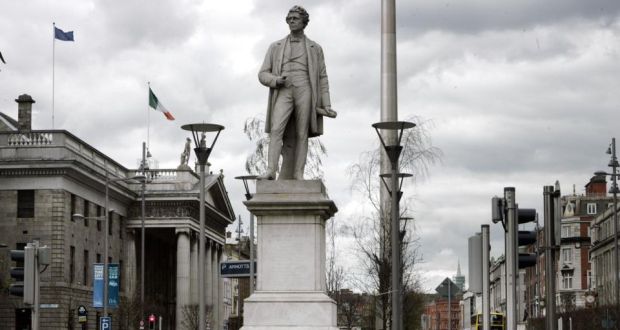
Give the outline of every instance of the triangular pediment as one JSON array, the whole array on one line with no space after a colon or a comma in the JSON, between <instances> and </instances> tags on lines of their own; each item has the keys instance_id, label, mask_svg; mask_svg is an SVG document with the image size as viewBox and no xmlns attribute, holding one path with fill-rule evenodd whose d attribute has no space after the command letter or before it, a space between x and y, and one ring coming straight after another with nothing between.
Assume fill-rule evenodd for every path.
<instances>
[{"instance_id":1,"label":"triangular pediment","mask_svg":"<svg viewBox=\"0 0 620 330\"><path fill-rule=\"evenodd\" d=\"M227 218L232 222L235 218L235 214L227 192L224 185L223 180L223 175L219 174L212 174L205 177L205 184L206 198L214 209L223 215Z\"/></svg>"}]
</instances>

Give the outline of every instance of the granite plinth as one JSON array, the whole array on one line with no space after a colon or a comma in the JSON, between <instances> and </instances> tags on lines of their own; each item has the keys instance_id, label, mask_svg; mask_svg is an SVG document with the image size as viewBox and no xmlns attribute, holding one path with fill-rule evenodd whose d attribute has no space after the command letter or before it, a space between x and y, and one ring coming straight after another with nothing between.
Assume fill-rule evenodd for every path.
<instances>
[{"instance_id":1,"label":"granite plinth","mask_svg":"<svg viewBox=\"0 0 620 330\"><path fill-rule=\"evenodd\" d=\"M257 218L258 236L257 255L258 259L257 288L253 295L245 300L243 330L264 330L268 329L291 330L337 330L336 303L326 295L325 280L325 223L337 210L336 205L328 197L323 183L318 180L279 180L277 181L257 181L257 192L251 200L244 203Z\"/></svg>"}]
</instances>

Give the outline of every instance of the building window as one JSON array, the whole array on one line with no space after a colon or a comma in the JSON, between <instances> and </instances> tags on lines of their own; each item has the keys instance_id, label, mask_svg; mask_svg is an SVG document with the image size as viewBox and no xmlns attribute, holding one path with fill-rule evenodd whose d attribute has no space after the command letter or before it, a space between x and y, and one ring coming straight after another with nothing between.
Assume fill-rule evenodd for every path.
<instances>
[{"instance_id":1,"label":"building window","mask_svg":"<svg viewBox=\"0 0 620 330\"><path fill-rule=\"evenodd\" d=\"M112 230L114 222L113 219L114 219L113 214L113 212L109 212L108 215L108 235L112 235L113 230Z\"/></svg>"},{"instance_id":2,"label":"building window","mask_svg":"<svg viewBox=\"0 0 620 330\"><path fill-rule=\"evenodd\" d=\"M123 282L122 280L122 276L119 275L123 273L123 260L119 260L118 267L118 273L119 271L118 278L118 285L119 291L122 291L122 286Z\"/></svg>"},{"instance_id":3,"label":"building window","mask_svg":"<svg viewBox=\"0 0 620 330\"><path fill-rule=\"evenodd\" d=\"M18 190L17 201L17 218L34 218L35 197L34 190Z\"/></svg>"},{"instance_id":4,"label":"building window","mask_svg":"<svg viewBox=\"0 0 620 330\"><path fill-rule=\"evenodd\" d=\"M123 228L124 218L123 216L119 216L119 238L122 239L123 239Z\"/></svg>"},{"instance_id":5,"label":"building window","mask_svg":"<svg viewBox=\"0 0 620 330\"><path fill-rule=\"evenodd\" d=\"M572 248L566 248L562 249L562 258L565 263L572 263Z\"/></svg>"},{"instance_id":6,"label":"building window","mask_svg":"<svg viewBox=\"0 0 620 330\"><path fill-rule=\"evenodd\" d=\"M587 214L592 215L596 214L597 212L597 207L596 203L587 203Z\"/></svg>"},{"instance_id":7,"label":"building window","mask_svg":"<svg viewBox=\"0 0 620 330\"><path fill-rule=\"evenodd\" d=\"M85 226L89 226L89 222L88 218L90 215L90 202L86 200L84 200L84 209L83 213L84 217L84 224Z\"/></svg>"},{"instance_id":8,"label":"building window","mask_svg":"<svg viewBox=\"0 0 620 330\"><path fill-rule=\"evenodd\" d=\"M96 256L96 263L101 263L102 257L100 253L97 253Z\"/></svg>"},{"instance_id":9,"label":"building window","mask_svg":"<svg viewBox=\"0 0 620 330\"><path fill-rule=\"evenodd\" d=\"M70 217L71 221L75 221L73 215L76 214L76 196L73 194L71 194L70 205L70 211L71 209Z\"/></svg>"},{"instance_id":10,"label":"building window","mask_svg":"<svg viewBox=\"0 0 620 330\"><path fill-rule=\"evenodd\" d=\"M565 289L572 289L573 281L573 272L571 271L563 271L562 274L562 288Z\"/></svg>"},{"instance_id":11,"label":"building window","mask_svg":"<svg viewBox=\"0 0 620 330\"><path fill-rule=\"evenodd\" d=\"M564 238L571 237L572 235L571 226L569 225L562 225L561 230L561 237Z\"/></svg>"},{"instance_id":12,"label":"building window","mask_svg":"<svg viewBox=\"0 0 620 330\"><path fill-rule=\"evenodd\" d=\"M69 279L69 283L73 283L74 282L75 266L75 248L74 246L70 246L70 256Z\"/></svg>"},{"instance_id":13,"label":"building window","mask_svg":"<svg viewBox=\"0 0 620 330\"><path fill-rule=\"evenodd\" d=\"M102 221L100 221L102 214L102 207L99 205L97 205L97 219L98 217L97 224L97 231L101 231L102 229Z\"/></svg>"},{"instance_id":14,"label":"building window","mask_svg":"<svg viewBox=\"0 0 620 330\"><path fill-rule=\"evenodd\" d=\"M89 281L88 282L89 276L89 263L90 265L89 256L89 252L88 250L84 250L83 270L83 283L84 285L88 285Z\"/></svg>"}]
</instances>

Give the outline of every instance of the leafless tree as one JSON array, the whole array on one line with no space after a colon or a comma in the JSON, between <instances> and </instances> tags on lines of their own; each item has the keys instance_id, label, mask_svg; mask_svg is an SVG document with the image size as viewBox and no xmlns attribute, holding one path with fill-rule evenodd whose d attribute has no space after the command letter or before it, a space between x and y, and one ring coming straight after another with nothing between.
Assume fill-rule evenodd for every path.
<instances>
[{"instance_id":1,"label":"leafless tree","mask_svg":"<svg viewBox=\"0 0 620 330\"><path fill-rule=\"evenodd\" d=\"M262 174L266 172L267 167L268 151L269 137L265 130L265 121L259 118L254 117L246 120L244 127L244 132L250 141L255 142L255 148L252 154L247 157L245 166L246 170L249 174ZM318 137L314 138L310 138L308 142L308 156L304 174L306 178L313 179L323 178L324 174L322 160L323 157L327 155L327 151L320 139Z\"/></svg>"},{"instance_id":2,"label":"leafless tree","mask_svg":"<svg viewBox=\"0 0 620 330\"><path fill-rule=\"evenodd\" d=\"M120 296L120 302L117 314L119 329L123 330L128 329L132 329L136 328L139 323L140 319L140 300L137 292L131 296Z\"/></svg>"},{"instance_id":3,"label":"leafless tree","mask_svg":"<svg viewBox=\"0 0 620 330\"><path fill-rule=\"evenodd\" d=\"M199 304L189 304L191 305L186 305L182 307L183 319L181 323L183 330L197 330L199 327ZM206 315L205 320L205 327L208 329L211 322L211 305L205 305L205 311Z\"/></svg>"},{"instance_id":4,"label":"leafless tree","mask_svg":"<svg viewBox=\"0 0 620 330\"><path fill-rule=\"evenodd\" d=\"M345 270L338 262L338 252L336 248L336 238L337 232L336 219L332 219L328 222L326 231L327 243L326 270L326 288L329 295L336 300L338 292L342 289L346 279L345 276Z\"/></svg>"},{"instance_id":5,"label":"leafless tree","mask_svg":"<svg viewBox=\"0 0 620 330\"><path fill-rule=\"evenodd\" d=\"M359 220L351 229L357 243L360 261L365 272L365 276L357 281L370 292L375 292L378 296L378 312L381 317L382 329L387 329L391 313L389 296L391 289L391 252L389 248L390 244L390 210L381 210L380 189L381 182L379 178L380 162L380 150L377 146L375 150L362 153L358 162L349 167L349 175L352 181L352 189L362 195L364 205L369 205L369 209L357 216ZM430 166L440 161L442 154L441 150L432 145L429 131L433 123L417 117L407 119L417 124L415 129L408 130L404 133L402 143L404 147L400 160L401 172L413 174L413 182L427 176ZM403 285L404 296L408 297L408 292L414 292L419 289L414 274L414 266L420 259L418 251L418 240L414 235L415 223L413 219L401 225L400 231L402 263ZM411 212L412 198L401 200L401 217L403 218ZM404 306L404 311L408 311L408 306Z\"/></svg>"}]
</instances>

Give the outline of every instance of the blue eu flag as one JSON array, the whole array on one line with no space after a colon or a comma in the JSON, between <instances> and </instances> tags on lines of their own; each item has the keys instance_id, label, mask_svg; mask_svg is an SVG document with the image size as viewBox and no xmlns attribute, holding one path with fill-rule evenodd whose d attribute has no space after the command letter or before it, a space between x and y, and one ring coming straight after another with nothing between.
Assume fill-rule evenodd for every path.
<instances>
[{"instance_id":1,"label":"blue eu flag","mask_svg":"<svg viewBox=\"0 0 620 330\"><path fill-rule=\"evenodd\" d=\"M73 31L65 32L60 29L56 27L54 27L55 31L55 39L61 40L64 41L74 41Z\"/></svg>"}]
</instances>

